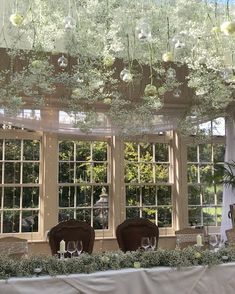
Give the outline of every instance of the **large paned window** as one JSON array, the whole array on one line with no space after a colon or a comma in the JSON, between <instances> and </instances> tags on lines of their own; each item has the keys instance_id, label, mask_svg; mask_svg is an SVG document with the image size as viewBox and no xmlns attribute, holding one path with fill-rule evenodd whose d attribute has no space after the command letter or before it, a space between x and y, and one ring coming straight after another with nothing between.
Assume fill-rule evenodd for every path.
<instances>
[{"instance_id":1,"label":"large paned window","mask_svg":"<svg viewBox=\"0 0 235 294\"><path fill-rule=\"evenodd\" d=\"M40 140L20 139L0 139L0 207L1 227L0 229L1 233L13 233L38 232L38 218L40 203L39 181L40 167Z\"/></svg>"},{"instance_id":2,"label":"large paned window","mask_svg":"<svg viewBox=\"0 0 235 294\"><path fill-rule=\"evenodd\" d=\"M144 143L126 142L124 151L125 159L125 180L126 202L126 218L141 217L147 218L156 223L160 227L172 227L172 188L170 182L170 171L169 148L169 143Z\"/></svg>"},{"instance_id":3,"label":"large paned window","mask_svg":"<svg viewBox=\"0 0 235 294\"><path fill-rule=\"evenodd\" d=\"M60 141L59 144L59 221L60 221L72 218L89 222L95 229L108 229L109 212L108 196L109 194L109 166L108 162L109 154L108 142L102 141Z\"/></svg>"},{"instance_id":4,"label":"large paned window","mask_svg":"<svg viewBox=\"0 0 235 294\"><path fill-rule=\"evenodd\" d=\"M188 204L189 222L191 225L220 226L221 222L222 200L222 194L223 188L221 182L223 178L223 174L221 166L223 165L225 148L224 144L200 144L198 145L192 145L187 147L188 183Z\"/></svg>"}]
</instances>

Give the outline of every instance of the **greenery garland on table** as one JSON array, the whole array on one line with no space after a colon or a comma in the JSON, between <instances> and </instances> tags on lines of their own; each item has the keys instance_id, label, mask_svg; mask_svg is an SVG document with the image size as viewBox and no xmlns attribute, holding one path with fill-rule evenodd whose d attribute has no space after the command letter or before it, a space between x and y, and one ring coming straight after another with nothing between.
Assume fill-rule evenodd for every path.
<instances>
[{"instance_id":1,"label":"greenery garland on table","mask_svg":"<svg viewBox=\"0 0 235 294\"><path fill-rule=\"evenodd\" d=\"M34 256L27 258L23 258L19 260L9 258L8 256L0 255L0 279L6 279L12 277L28 277L40 274L41 275L49 275L53 276L58 275L65 275L79 273L89 273L108 270L117 270L125 268L148 268L160 266L165 266L177 268L201 265L208 266L230 262L235 262L235 248L223 248L216 252L214 252L207 250L203 251L195 247L189 247L182 250L169 250L159 249L155 251L151 251L143 252L139 251L123 253L124 252L111 252L92 254L93 255L83 254L77 258L61 260L55 257L41 256Z\"/></svg>"}]
</instances>

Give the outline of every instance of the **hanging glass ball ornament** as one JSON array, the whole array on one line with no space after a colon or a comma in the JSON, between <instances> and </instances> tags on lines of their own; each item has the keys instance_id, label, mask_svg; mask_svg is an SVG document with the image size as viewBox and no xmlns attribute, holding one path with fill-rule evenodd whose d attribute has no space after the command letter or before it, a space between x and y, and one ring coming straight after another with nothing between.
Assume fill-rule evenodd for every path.
<instances>
[{"instance_id":1,"label":"hanging glass ball ornament","mask_svg":"<svg viewBox=\"0 0 235 294\"><path fill-rule=\"evenodd\" d=\"M64 21L64 26L65 30L74 30L76 26L76 20L71 16L69 15L65 17L63 23Z\"/></svg>"},{"instance_id":2,"label":"hanging glass ball ornament","mask_svg":"<svg viewBox=\"0 0 235 294\"><path fill-rule=\"evenodd\" d=\"M110 67L114 64L115 60L115 57L113 55L109 54L108 54L104 56L103 61L103 65L106 67Z\"/></svg>"},{"instance_id":3,"label":"hanging glass ball ornament","mask_svg":"<svg viewBox=\"0 0 235 294\"><path fill-rule=\"evenodd\" d=\"M181 95L181 90L178 88L173 91L173 95L175 98L179 98Z\"/></svg>"},{"instance_id":4,"label":"hanging glass ball ornament","mask_svg":"<svg viewBox=\"0 0 235 294\"><path fill-rule=\"evenodd\" d=\"M132 74L131 73L128 69L125 68L121 71L120 76L121 80L123 80L125 82L131 82L133 78Z\"/></svg>"},{"instance_id":5,"label":"hanging glass ball ornament","mask_svg":"<svg viewBox=\"0 0 235 294\"><path fill-rule=\"evenodd\" d=\"M162 60L165 62L172 62L173 60L173 53L169 51L165 53L162 55Z\"/></svg>"},{"instance_id":6,"label":"hanging glass ball ornament","mask_svg":"<svg viewBox=\"0 0 235 294\"><path fill-rule=\"evenodd\" d=\"M175 79L176 77L176 70L175 69L170 67L166 72L166 78L169 79Z\"/></svg>"},{"instance_id":7,"label":"hanging glass ball ornament","mask_svg":"<svg viewBox=\"0 0 235 294\"><path fill-rule=\"evenodd\" d=\"M178 50L186 48L185 47L185 43L178 39L176 43L175 44L175 49Z\"/></svg>"},{"instance_id":8,"label":"hanging glass ball ornament","mask_svg":"<svg viewBox=\"0 0 235 294\"><path fill-rule=\"evenodd\" d=\"M68 60L66 57L65 58L63 54L58 60L58 65L62 68L66 68L68 65Z\"/></svg>"},{"instance_id":9,"label":"hanging glass ball ornament","mask_svg":"<svg viewBox=\"0 0 235 294\"><path fill-rule=\"evenodd\" d=\"M24 20L23 16L18 13L13 13L15 14L11 14L9 20L10 18L10 22L13 23L11 24L17 27L21 26L23 24L23 20Z\"/></svg>"},{"instance_id":10,"label":"hanging glass ball ornament","mask_svg":"<svg viewBox=\"0 0 235 294\"><path fill-rule=\"evenodd\" d=\"M152 36L151 34L151 30L149 25L147 21L145 19L141 19L141 21L140 19L136 26L136 32L137 38L141 41L150 41Z\"/></svg>"},{"instance_id":11,"label":"hanging glass ball ornament","mask_svg":"<svg viewBox=\"0 0 235 294\"><path fill-rule=\"evenodd\" d=\"M225 21L227 22L223 22L220 27L221 31L222 32L226 35L230 35L234 33L235 31L235 22L231 21Z\"/></svg>"},{"instance_id":12,"label":"hanging glass ball ornament","mask_svg":"<svg viewBox=\"0 0 235 294\"><path fill-rule=\"evenodd\" d=\"M156 96L157 94L157 90L156 86L149 84L147 85L146 86L144 92L145 95L148 96Z\"/></svg>"}]
</instances>

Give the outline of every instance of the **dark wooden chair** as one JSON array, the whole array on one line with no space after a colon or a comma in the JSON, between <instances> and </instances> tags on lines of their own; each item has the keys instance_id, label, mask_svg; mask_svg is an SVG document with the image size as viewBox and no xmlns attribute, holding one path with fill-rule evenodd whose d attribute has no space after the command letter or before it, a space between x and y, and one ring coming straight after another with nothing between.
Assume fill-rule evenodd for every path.
<instances>
[{"instance_id":1,"label":"dark wooden chair","mask_svg":"<svg viewBox=\"0 0 235 294\"><path fill-rule=\"evenodd\" d=\"M117 226L116 233L117 241L120 249L125 252L128 251L134 251L140 248L141 244L141 238L144 237L156 237L156 247L157 247L159 236L159 231L158 226L147 219L139 218L135 218L137 219L128 219L124 221L124 222Z\"/></svg>"},{"instance_id":2,"label":"dark wooden chair","mask_svg":"<svg viewBox=\"0 0 235 294\"><path fill-rule=\"evenodd\" d=\"M69 219L71 220L64 221L59 223L50 230L48 234L49 242L49 243L51 250L52 255L57 254L58 251L60 246L60 240L64 240L66 244L66 246L68 241L72 241L81 240L83 244L83 252L86 252L91 254L93 249L95 236L95 232L92 226L86 222L73 219Z\"/></svg>"},{"instance_id":3,"label":"dark wooden chair","mask_svg":"<svg viewBox=\"0 0 235 294\"><path fill-rule=\"evenodd\" d=\"M235 246L235 228L233 228L225 231L227 238L227 242L229 246Z\"/></svg>"}]
</instances>

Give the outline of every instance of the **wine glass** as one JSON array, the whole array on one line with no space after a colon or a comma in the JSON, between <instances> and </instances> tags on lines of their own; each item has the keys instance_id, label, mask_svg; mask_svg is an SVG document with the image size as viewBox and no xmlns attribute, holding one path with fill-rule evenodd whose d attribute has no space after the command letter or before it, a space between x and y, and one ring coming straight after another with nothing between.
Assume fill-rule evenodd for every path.
<instances>
[{"instance_id":1,"label":"wine glass","mask_svg":"<svg viewBox=\"0 0 235 294\"><path fill-rule=\"evenodd\" d=\"M74 241L68 241L67 246L67 252L69 252L71 256L72 259L72 257L74 252L76 252L76 242Z\"/></svg>"},{"instance_id":2,"label":"wine glass","mask_svg":"<svg viewBox=\"0 0 235 294\"><path fill-rule=\"evenodd\" d=\"M151 236L150 238L149 236L149 240L150 248L153 252L154 251L156 247L157 241L155 236Z\"/></svg>"},{"instance_id":3,"label":"wine glass","mask_svg":"<svg viewBox=\"0 0 235 294\"><path fill-rule=\"evenodd\" d=\"M83 248L83 245L82 240L77 240L76 243L76 249L78 257L82 252Z\"/></svg>"},{"instance_id":4,"label":"wine glass","mask_svg":"<svg viewBox=\"0 0 235 294\"><path fill-rule=\"evenodd\" d=\"M218 242L217 235L215 234L211 234L213 235L209 235L209 244L213 247L213 251L215 251L215 246L216 246Z\"/></svg>"},{"instance_id":5,"label":"wine glass","mask_svg":"<svg viewBox=\"0 0 235 294\"><path fill-rule=\"evenodd\" d=\"M149 237L142 237L141 240L141 248L142 248L146 251L150 246L150 242Z\"/></svg>"}]
</instances>

